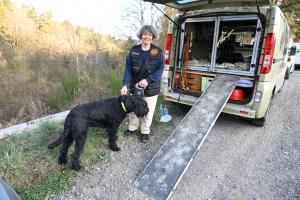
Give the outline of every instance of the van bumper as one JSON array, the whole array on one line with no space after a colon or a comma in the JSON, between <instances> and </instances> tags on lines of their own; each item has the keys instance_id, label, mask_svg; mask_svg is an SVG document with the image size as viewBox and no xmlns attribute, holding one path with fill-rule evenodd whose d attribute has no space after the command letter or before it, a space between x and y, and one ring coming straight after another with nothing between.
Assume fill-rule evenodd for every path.
<instances>
[{"instance_id":1,"label":"van bumper","mask_svg":"<svg viewBox=\"0 0 300 200\"><path fill-rule=\"evenodd\" d=\"M238 116L249 118L255 118L255 116L256 110L250 108L245 106L246 105L242 105L230 103L226 103L226 104L222 111L224 113L226 113ZM198 99L199 98L195 97L189 95L176 93L172 92L167 92L169 93L164 93L164 98L165 100L177 103L193 106L194 104Z\"/></svg>"}]
</instances>

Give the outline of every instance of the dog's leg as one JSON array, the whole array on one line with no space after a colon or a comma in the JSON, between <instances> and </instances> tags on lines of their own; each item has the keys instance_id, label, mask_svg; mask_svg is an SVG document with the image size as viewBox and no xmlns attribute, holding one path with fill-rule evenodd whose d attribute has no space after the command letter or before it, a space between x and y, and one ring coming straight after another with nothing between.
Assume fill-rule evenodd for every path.
<instances>
[{"instance_id":1,"label":"dog's leg","mask_svg":"<svg viewBox=\"0 0 300 200\"><path fill-rule=\"evenodd\" d=\"M73 154L72 155L71 159L72 165L72 169L78 171L81 169L80 160L81 159L79 159L85 143L86 139L87 133L84 133L85 137L83 137L80 139L75 140L75 150Z\"/></svg>"},{"instance_id":2,"label":"dog's leg","mask_svg":"<svg viewBox=\"0 0 300 200\"><path fill-rule=\"evenodd\" d=\"M68 163L67 162L67 156L68 150L70 146L73 142L73 139L72 134L69 134L64 140L63 145L60 151L60 155L58 159L58 162L60 165Z\"/></svg>"},{"instance_id":3,"label":"dog's leg","mask_svg":"<svg viewBox=\"0 0 300 200\"><path fill-rule=\"evenodd\" d=\"M65 138L69 136L71 132L72 122L72 120L70 116L71 115L67 115L66 120L65 118L64 130L63 134L55 141L48 145L48 148L51 149L52 149L60 145L65 139Z\"/></svg>"},{"instance_id":4,"label":"dog's leg","mask_svg":"<svg viewBox=\"0 0 300 200\"><path fill-rule=\"evenodd\" d=\"M72 167L72 169L77 171L81 169L80 162L80 158L79 160L82 151L84 147L86 141L88 129L88 127L86 127L82 132L78 130L77 131L76 138L74 138L75 142L75 149L71 157Z\"/></svg>"},{"instance_id":5,"label":"dog's leg","mask_svg":"<svg viewBox=\"0 0 300 200\"><path fill-rule=\"evenodd\" d=\"M120 149L117 145L116 143L117 139L117 128L113 127L109 127L111 128L107 128L107 132L109 137L109 141L110 149L113 151L120 151Z\"/></svg>"}]
</instances>

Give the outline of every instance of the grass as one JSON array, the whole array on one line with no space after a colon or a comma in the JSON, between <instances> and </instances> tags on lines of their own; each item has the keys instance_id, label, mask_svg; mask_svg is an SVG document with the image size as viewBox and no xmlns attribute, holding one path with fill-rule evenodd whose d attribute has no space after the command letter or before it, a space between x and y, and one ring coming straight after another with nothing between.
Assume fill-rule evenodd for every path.
<instances>
[{"instance_id":1,"label":"grass","mask_svg":"<svg viewBox=\"0 0 300 200\"><path fill-rule=\"evenodd\" d=\"M4 141L0 141L0 175L11 187L15 189L22 199L45 199L48 195L53 193L56 194L76 184L73 180L78 174L72 170L69 163L64 166L57 165L57 160L60 148L55 148L52 150L47 149L47 145L61 134L63 130L63 123L60 121L47 121L40 124L38 128L19 134L14 134L8 139ZM105 129L94 128L90 128L85 147L81 157L82 166L86 167L81 170L87 174L89 166L111 159L116 153L109 150L107 146L108 144L108 139L106 135ZM74 151L74 144L70 148L68 157Z\"/></svg>"},{"instance_id":2,"label":"grass","mask_svg":"<svg viewBox=\"0 0 300 200\"><path fill-rule=\"evenodd\" d=\"M71 102L73 98L74 98L81 86L79 81L76 76L69 76L62 74L60 75L61 79L61 87L57 87L54 97L50 98L52 99L47 100L48 105L52 108L58 109L59 108L64 107L67 103Z\"/></svg>"},{"instance_id":3,"label":"grass","mask_svg":"<svg viewBox=\"0 0 300 200\"><path fill-rule=\"evenodd\" d=\"M72 170L69 161L65 166L60 166L57 162L60 148L58 147L50 151L47 147L48 144L56 139L63 132L63 121L47 121L40 124L38 128L18 134L14 134L4 141L0 141L0 176L20 195L21 199L44 199L50 194L56 194L75 185L75 179L79 174ZM95 128L90 128L85 146L80 159L83 167L81 173L88 173L92 166L105 161L109 160L114 157L117 153L110 150L108 146L108 138L105 129ZM162 96L159 96L153 120L152 127L155 128L163 124L158 121L160 120L159 107L160 103L167 105L172 114L176 108L176 104L164 101ZM127 126L121 125L118 131L118 144L125 141L130 142L136 138L131 137L124 137L122 133L127 129ZM68 158L74 149L74 143L70 148ZM142 145L141 149L147 149L147 145Z\"/></svg>"}]
</instances>

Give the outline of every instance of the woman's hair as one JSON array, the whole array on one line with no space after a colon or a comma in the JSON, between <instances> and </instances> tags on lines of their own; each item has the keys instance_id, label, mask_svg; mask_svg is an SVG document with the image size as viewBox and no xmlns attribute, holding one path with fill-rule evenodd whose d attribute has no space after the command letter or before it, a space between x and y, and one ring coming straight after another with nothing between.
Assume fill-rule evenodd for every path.
<instances>
[{"instance_id":1,"label":"woman's hair","mask_svg":"<svg viewBox=\"0 0 300 200\"><path fill-rule=\"evenodd\" d=\"M152 39L156 39L158 35L157 31L156 31L152 25L143 25L139 30L136 35L140 40L142 38L142 34L146 31L152 34L153 35Z\"/></svg>"}]
</instances>

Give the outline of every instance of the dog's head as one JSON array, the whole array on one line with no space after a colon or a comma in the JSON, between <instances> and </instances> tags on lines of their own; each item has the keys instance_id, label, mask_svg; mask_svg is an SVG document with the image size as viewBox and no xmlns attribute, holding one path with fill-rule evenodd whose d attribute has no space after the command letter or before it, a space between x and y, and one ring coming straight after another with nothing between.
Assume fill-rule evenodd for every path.
<instances>
[{"instance_id":1,"label":"dog's head","mask_svg":"<svg viewBox=\"0 0 300 200\"><path fill-rule=\"evenodd\" d=\"M123 95L125 96L121 96L121 101L124 102L125 107L128 112L134 112L138 117L147 115L147 114L149 111L149 109L146 101L141 98L140 96L136 95L128 95L130 96Z\"/></svg>"}]
</instances>

